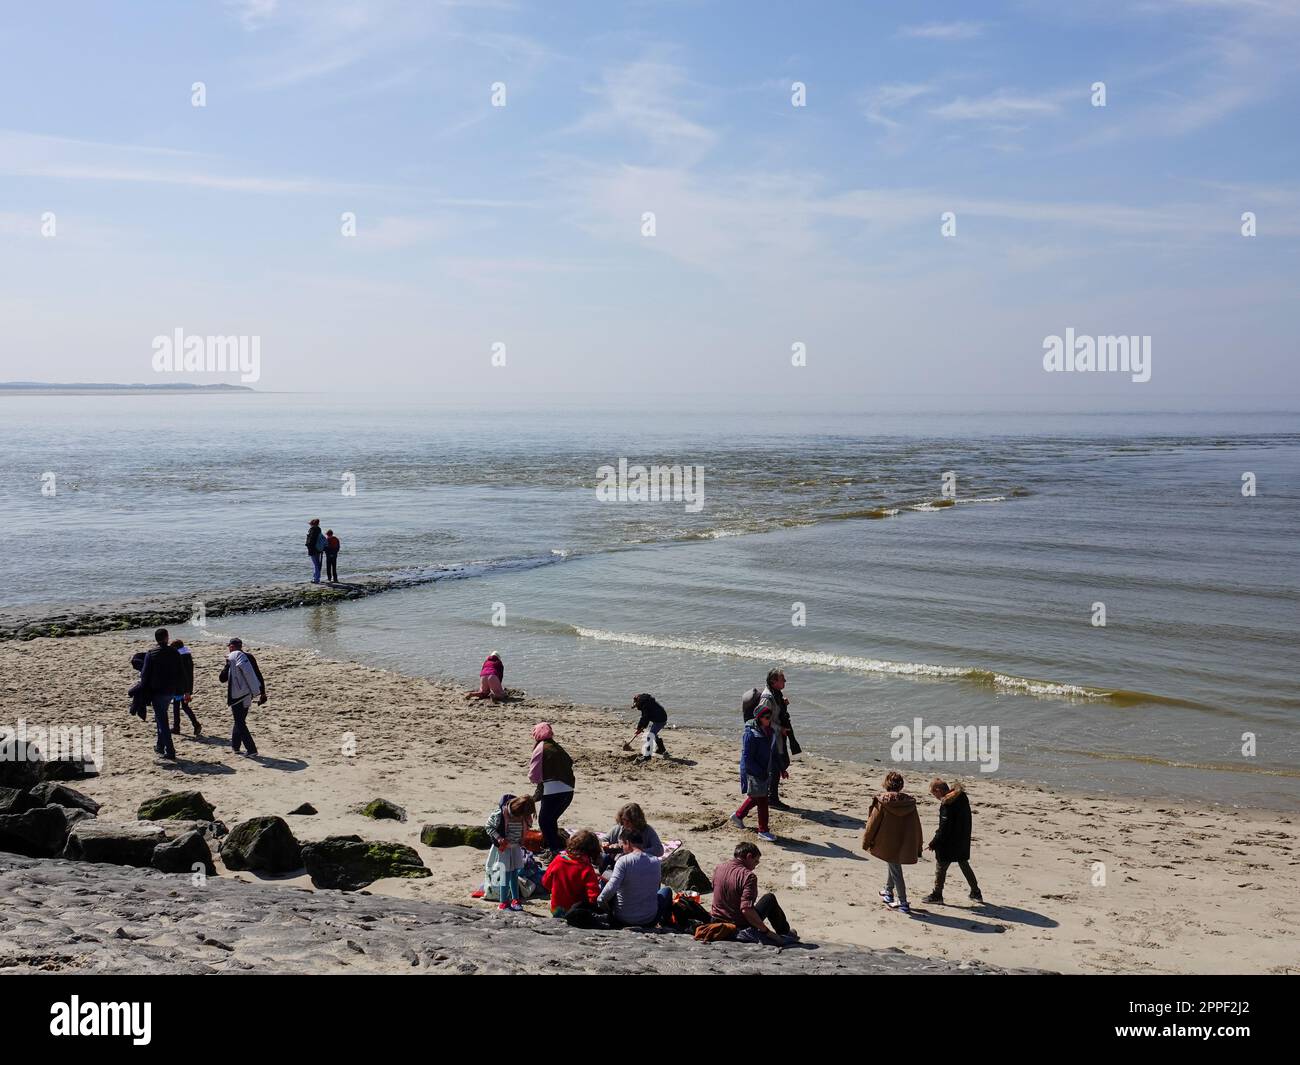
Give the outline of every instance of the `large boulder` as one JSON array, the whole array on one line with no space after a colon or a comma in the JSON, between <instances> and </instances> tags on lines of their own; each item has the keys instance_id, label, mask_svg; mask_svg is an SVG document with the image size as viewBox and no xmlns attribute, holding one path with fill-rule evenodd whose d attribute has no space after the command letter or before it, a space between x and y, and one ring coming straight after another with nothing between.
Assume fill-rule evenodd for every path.
<instances>
[{"instance_id":1,"label":"large boulder","mask_svg":"<svg viewBox=\"0 0 1300 1065\"><path fill-rule=\"evenodd\" d=\"M17 738L11 730L0 731L0 787L14 788L25 791L36 784L42 779L40 769L43 759L37 747Z\"/></svg>"},{"instance_id":2,"label":"large boulder","mask_svg":"<svg viewBox=\"0 0 1300 1065\"><path fill-rule=\"evenodd\" d=\"M68 833L67 820L62 807L55 806L30 809L18 814L0 815L0 851L18 854L33 858L54 857L61 853Z\"/></svg>"},{"instance_id":3,"label":"large boulder","mask_svg":"<svg viewBox=\"0 0 1300 1065\"><path fill-rule=\"evenodd\" d=\"M28 793L37 806L60 806L70 810L75 809L83 811L90 816L96 816L101 807L99 803L77 790L57 781L45 781L31 788Z\"/></svg>"},{"instance_id":4,"label":"large boulder","mask_svg":"<svg viewBox=\"0 0 1300 1065\"><path fill-rule=\"evenodd\" d=\"M676 891L692 891L709 894L712 890L712 882L699 865L693 853L685 848L679 848L662 860L660 871L662 884L672 888Z\"/></svg>"},{"instance_id":5,"label":"large boulder","mask_svg":"<svg viewBox=\"0 0 1300 1065\"><path fill-rule=\"evenodd\" d=\"M432 825L423 826L420 838L421 843L429 847L440 848L467 846L482 850L490 849L492 841L485 827L481 825L467 826L445 825Z\"/></svg>"},{"instance_id":6,"label":"large boulder","mask_svg":"<svg viewBox=\"0 0 1300 1065\"><path fill-rule=\"evenodd\" d=\"M26 790L10 787L0 787L0 815L12 815L19 814L42 805L30 796Z\"/></svg>"},{"instance_id":7,"label":"large boulder","mask_svg":"<svg viewBox=\"0 0 1300 1065\"><path fill-rule=\"evenodd\" d=\"M365 816L375 819L391 819L403 822L407 819L407 813L405 809L386 799L378 798L363 806L360 812Z\"/></svg>"},{"instance_id":8,"label":"large boulder","mask_svg":"<svg viewBox=\"0 0 1300 1065\"><path fill-rule=\"evenodd\" d=\"M93 762L87 762L75 759L58 759L38 762L39 777L40 781L54 781L77 780L98 775L98 771Z\"/></svg>"},{"instance_id":9,"label":"large boulder","mask_svg":"<svg viewBox=\"0 0 1300 1065\"><path fill-rule=\"evenodd\" d=\"M78 822L69 833L63 857L70 859L144 867L150 867L155 848L166 840L166 832L160 827L152 824L130 823L108 823L91 819Z\"/></svg>"},{"instance_id":10,"label":"large boulder","mask_svg":"<svg viewBox=\"0 0 1300 1065\"><path fill-rule=\"evenodd\" d=\"M188 831L173 840L158 845L153 852L152 861L153 867L165 873L192 873L196 865L201 867L207 875L215 875L216 871L208 844L201 833L197 831Z\"/></svg>"},{"instance_id":11,"label":"large boulder","mask_svg":"<svg viewBox=\"0 0 1300 1065\"><path fill-rule=\"evenodd\" d=\"M169 838L176 838L187 832L195 831L209 840L217 840L226 836L229 830L225 824L219 820L208 821L202 820L167 820L152 823L163 829Z\"/></svg>"},{"instance_id":12,"label":"large boulder","mask_svg":"<svg viewBox=\"0 0 1300 1065\"><path fill-rule=\"evenodd\" d=\"M424 878L432 875L413 848L399 843L365 841L357 836L336 836L303 845L303 861L314 885L324 888L355 890L365 887L377 880L391 877Z\"/></svg>"},{"instance_id":13,"label":"large boulder","mask_svg":"<svg viewBox=\"0 0 1300 1065\"><path fill-rule=\"evenodd\" d=\"M177 820L213 821L215 809L198 791L183 791L164 794L141 803L137 812L137 819L144 821Z\"/></svg>"},{"instance_id":14,"label":"large boulder","mask_svg":"<svg viewBox=\"0 0 1300 1065\"><path fill-rule=\"evenodd\" d=\"M262 872L275 875L295 871L303 867L301 848L286 822L278 816L267 816L247 820L235 826L221 844L220 854L227 869Z\"/></svg>"}]
</instances>

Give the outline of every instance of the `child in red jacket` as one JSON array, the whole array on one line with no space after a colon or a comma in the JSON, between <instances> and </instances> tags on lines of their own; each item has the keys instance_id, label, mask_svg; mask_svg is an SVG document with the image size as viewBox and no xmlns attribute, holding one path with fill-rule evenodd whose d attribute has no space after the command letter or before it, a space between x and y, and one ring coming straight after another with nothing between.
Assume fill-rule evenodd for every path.
<instances>
[{"instance_id":1,"label":"child in red jacket","mask_svg":"<svg viewBox=\"0 0 1300 1065\"><path fill-rule=\"evenodd\" d=\"M550 893L550 906L553 917L567 917L577 909L593 910L602 886L594 864L600 857L600 844L596 836L588 830L579 830L570 837L564 850L551 861L543 876L543 887Z\"/></svg>"}]
</instances>

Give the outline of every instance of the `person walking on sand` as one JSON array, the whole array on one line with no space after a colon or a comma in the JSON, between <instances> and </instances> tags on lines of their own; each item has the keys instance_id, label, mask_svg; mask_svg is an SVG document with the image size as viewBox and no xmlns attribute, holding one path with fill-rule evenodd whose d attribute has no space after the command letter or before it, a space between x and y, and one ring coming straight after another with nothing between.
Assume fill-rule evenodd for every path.
<instances>
[{"instance_id":1,"label":"person walking on sand","mask_svg":"<svg viewBox=\"0 0 1300 1065\"><path fill-rule=\"evenodd\" d=\"M887 864L887 879L880 895L885 904L906 915L910 915L902 866L915 863L920 859L922 844L922 828L915 798L903 792L904 778L896 771L889 771L884 780L885 791L873 798L862 842L862 848Z\"/></svg>"},{"instance_id":2,"label":"person walking on sand","mask_svg":"<svg viewBox=\"0 0 1300 1065\"><path fill-rule=\"evenodd\" d=\"M771 710L774 733L772 770L769 776L769 805L770 809L787 810L791 808L780 799L779 790L780 781L789 777L788 770L792 755L800 753L801 749L795 739L788 709L789 703L783 692L787 681L782 669L774 668L767 675L765 688L759 702L758 707L768 706Z\"/></svg>"},{"instance_id":3,"label":"person walking on sand","mask_svg":"<svg viewBox=\"0 0 1300 1065\"><path fill-rule=\"evenodd\" d=\"M258 752L255 743L247 726L247 716L255 696L260 706L264 705L267 699L263 679L251 655L244 652L241 639L234 638L229 641L227 659L218 679L227 684L227 699L233 718L231 749L238 754L242 745L249 756L256 756Z\"/></svg>"},{"instance_id":4,"label":"person walking on sand","mask_svg":"<svg viewBox=\"0 0 1300 1065\"><path fill-rule=\"evenodd\" d=\"M969 886L969 898L981 904L984 900L975 875L969 863L972 828L972 815L968 797L960 785L950 787L946 781L936 778L930 785L930 794L940 803L937 831L926 848L935 854L936 866L934 889L922 901L929 904L944 904L943 893L948 868L954 861L958 864Z\"/></svg>"},{"instance_id":5,"label":"person walking on sand","mask_svg":"<svg viewBox=\"0 0 1300 1065\"><path fill-rule=\"evenodd\" d=\"M141 670L140 691L153 710L156 733L155 752L165 759L175 761L176 757L168 721L172 700L186 690L180 654L169 643L168 629L160 628L154 632L155 644L144 656Z\"/></svg>"},{"instance_id":6,"label":"person walking on sand","mask_svg":"<svg viewBox=\"0 0 1300 1065\"><path fill-rule=\"evenodd\" d=\"M769 842L775 842L776 837L769 832L768 815L769 775L772 766L774 737L771 706L760 704L753 719L746 723L742 736L740 763L740 783L745 799L729 820L732 827L745 828L744 819L750 810L758 807L758 837Z\"/></svg>"},{"instance_id":7,"label":"person walking on sand","mask_svg":"<svg viewBox=\"0 0 1300 1065\"><path fill-rule=\"evenodd\" d=\"M338 583L337 560L342 543L332 530L326 530L325 556L326 570L326 580L330 583Z\"/></svg>"},{"instance_id":8,"label":"person walking on sand","mask_svg":"<svg viewBox=\"0 0 1300 1065\"><path fill-rule=\"evenodd\" d=\"M538 822L545 848L544 859L547 863L565 846L558 833L558 820L568 808L573 800L576 782L572 759L554 738L552 725L542 722L533 727L532 734L535 744L530 760L529 780L537 786L533 798L540 803Z\"/></svg>"},{"instance_id":9,"label":"person walking on sand","mask_svg":"<svg viewBox=\"0 0 1300 1065\"><path fill-rule=\"evenodd\" d=\"M310 520L306 538L305 545L313 566L313 574L312 583L320 583L323 554L327 544L326 534L320 529L320 518L314 518Z\"/></svg>"},{"instance_id":10,"label":"person walking on sand","mask_svg":"<svg viewBox=\"0 0 1300 1065\"><path fill-rule=\"evenodd\" d=\"M649 736L653 738L657 753L663 757L667 757L667 752L659 733L667 722L667 714L663 707L648 693L634 695L632 702L633 709L637 710L640 715L632 740L648 729ZM634 761L640 762L650 760L650 748L648 743Z\"/></svg>"},{"instance_id":11,"label":"person walking on sand","mask_svg":"<svg viewBox=\"0 0 1300 1065\"><path fill-rule=\"evenodd\" d=\"M525 866L526 858L522 844L524 834L531 826L535 808L534 799L527 797L504 796L501 804L487 820L486 827L497 852L496 871L502 877L499 886L500 910L522 911L523 907L518 873ZM488 864L493 864L490 854Z\"/></svg>"},{"instance_id":12,"label":"person walking on sand","mask_svg":"<svg viewBox=\"0 0 1300 1065\"><path fill-rule=\"evenodd\" d=\"M202 735L202 729L190 705L192 697L194 676L194 660L191 652L181 639L171 640L171 647L175 649L180 656L182 685L182 693L175 695L172 701L172 734L180 734L180 715L183 708L194 729L194 734L197 738Z\"/></svg>"},{"instance_id":13,"label":"person walking on sand","mask_svg":"<svg viewBox=\"0 0 1300 1065\"><path fill-rule=\"evenodd\" d=\"M543 876L543 888L549 892L552 917L565 918L579 913L592 914L603 886L594 864L600 860L601 850L599 841L595 834L585 829L575 832L567 841L565 849L550 862Z\"/></svg>"},{"instance_id":14,"label":"person walking on sand","mask_svg":"<svg viewBox=\"0 0 1300 1065\"><path fill-rule=\"evenodd\" d=\"M737 939L744 942L763 943L785 946L798 940L798 934L792 929L774 894L770 892L759 897L756 870L762 853L753 843L743 842L734 847L733 858L717 865L712 881L711 920L735 925L738 930Z\"/></svg>"},{"instance_id":15,"label":"person walking on sand","mask_svg":"<svg viewBox=\"0 0 1300 1065\"><path fill-rule=\"evenodd\" d=\"M497 651L491 651L485 660L480 670L480 688L465 693L467 698L490 698L495 702L504 701L507 696L503 685L504 673L504 664Z\"/></svg>"}]
</instances>

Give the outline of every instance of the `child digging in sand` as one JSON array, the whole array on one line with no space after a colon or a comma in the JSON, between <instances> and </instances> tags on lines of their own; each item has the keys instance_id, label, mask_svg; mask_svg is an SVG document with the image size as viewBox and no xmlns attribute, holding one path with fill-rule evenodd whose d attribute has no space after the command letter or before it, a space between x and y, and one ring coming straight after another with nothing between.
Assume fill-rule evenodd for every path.
<instances>
[{"instance_id":1,"label":"child digging in sand","mask_svg":"<svg viewBox=\"0 0 1300 1065\"><path fill-rule=\"evenodd\" d=\"M524 867L526 858L522 844L524 833L531 827L535 810L534 801L529 797L504 796L501 805L488 817L485 827L495 846L496 856L489 855L488 866L494 876L499 875L500 910L522 911L523 907L519 882L519 871Z\"/></svg>"}]
</instances>

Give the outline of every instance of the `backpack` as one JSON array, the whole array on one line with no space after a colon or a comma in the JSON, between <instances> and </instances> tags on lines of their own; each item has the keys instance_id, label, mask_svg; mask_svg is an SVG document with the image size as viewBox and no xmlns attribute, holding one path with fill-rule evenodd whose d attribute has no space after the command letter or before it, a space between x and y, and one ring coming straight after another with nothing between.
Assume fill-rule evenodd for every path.
<instances>
[{"instance_id":1,"label":"backpack","mask_svg":"<svg viewBox=\"0 0 1300 1065\"><path fill-rule=\"evenodd\" d=\"M315 544L315 551L318 553L324 552L328 544L328 540L324 533L318 529Z\"/></svg>"},{"instance_id":2,"label":"backpack","mask_svg":"<svg viewBox=\"0 0 1300 1065\"><path fill-rule=\"evenodd\" d=\"M762 698L762 689L755 687L746 692L742 698L742 715L743 721L747 722L752 719L757 708Z\"/></svg>"}]
</instances>

